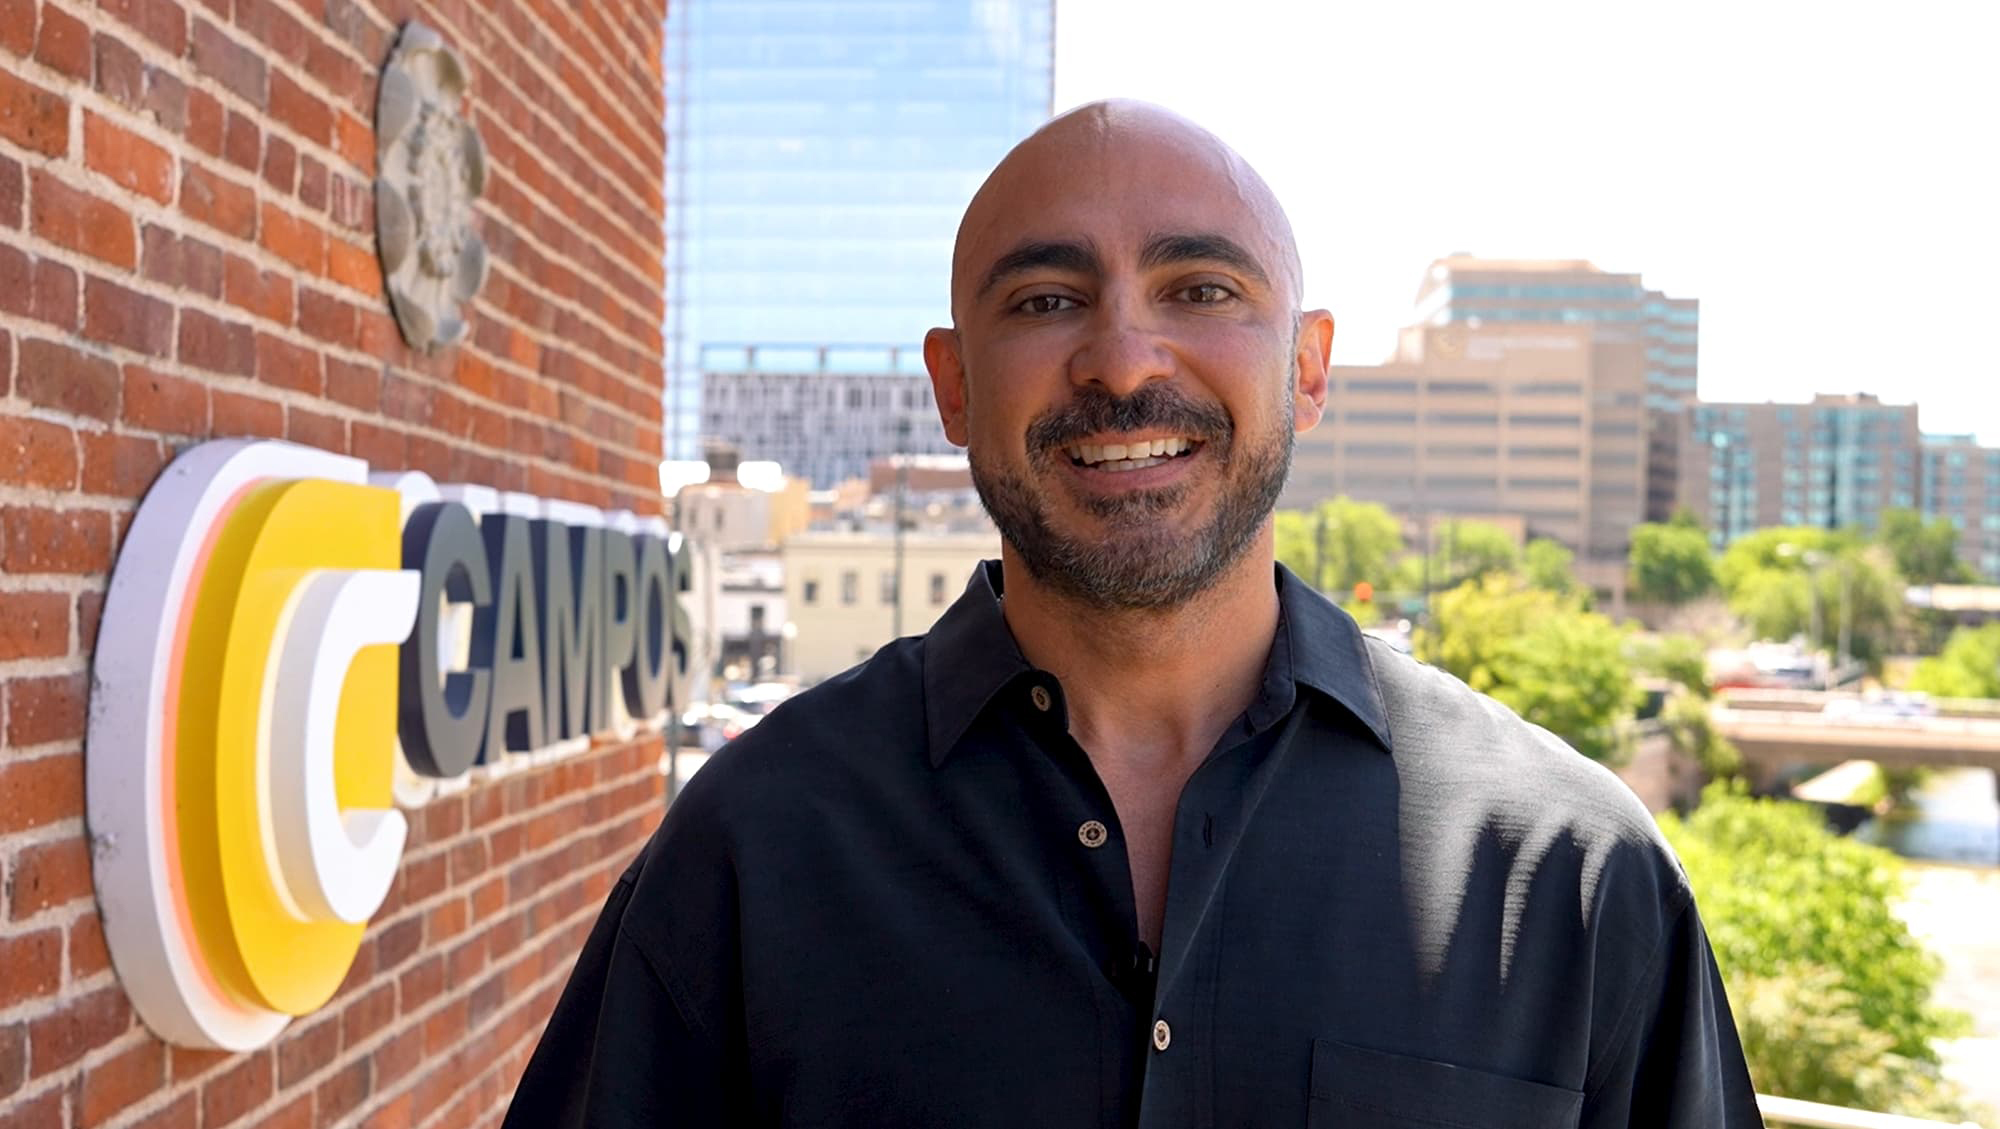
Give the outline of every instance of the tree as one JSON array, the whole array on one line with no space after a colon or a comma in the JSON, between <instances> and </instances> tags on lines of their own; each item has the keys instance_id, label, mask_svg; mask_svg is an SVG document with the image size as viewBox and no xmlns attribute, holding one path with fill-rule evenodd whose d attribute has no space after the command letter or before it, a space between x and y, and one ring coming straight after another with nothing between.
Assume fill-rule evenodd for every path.
<instances>
[{"instance_id":1,"label":"tree","mask_svg":"<svg viewBox=\"0 0 2000 1129\"><path fill-rule=\"evenodd\" d=\"M1911 681L1911 688L1941 697L1954 698L2000 698L2000 621L1975 628L1962 627L1953 631L1941 655L1921 660Z\"/></svg>"},{"instance_id":2,"label":"tree","mask_svg":"<svg viewBox=\"0 0 2000 1129\"><path fill-rule=\"evenodd\" d=\"M1308 511L1280 511L1276 517L1277 559L1320 591L1345 593L1363 580L1379 587L1388 583L1395 558L1404 550L1400 523L1384 506L1339 496Z\"/></svg>"},{"instance_id":3,"label":"tree","mask_svg":"<svg viewBox=\"0 0 2000 1129\"><path fill-rule=\"evenodd\" d=\"M1874 664L1894 647L1907 625L1902 579L1886 549L1863 543L1846 534L1806 527L1763 529L1738 540L1723 555L1715 571L1733 612L1760 639L1783 639L1804 635L1815 648L1837 647L1845 621L1851 656Z\"/></svg>"},{"instance_id":4,"label":"tree","mask_svg":"<svg viewBox=\"0 0 2000 1129\"><path fill-rule=\"evenodd\" d=\"M1432 622L1415 634L1416 655L1454 674L1476 690L1492 695L1530 720L1550 730L1592 759L1615 761L1625 753L1625 728L1641 696L1625 653L1624 632L1604 616L1580 610L1574 602L1545 589L1530 587L1511 574L1495 573L1465 583L1436 597Z\"/></svg>"},{"instance_id":5,"label":"tree","mask_svg":"<svg viewBox=\"0 0 2000 1129\"><path fill-rule=\"evenodd\" d=\"M1973 583L1978 579L1972 568L1958 557L1959 531L1949 519L1940 517L1926 522L1922 515L1911 509L1890 509L1881 515L1876 539L1890 551L1899 571L1908 582L1914 584Z\"/></svg>"},{"instance_id":6,"label":"tree","mask_svg":"<svg viewBox=\"0 0 2000 1129\"><path fill-rule=\"evenodd\" d=\"M1579 595L1581 588L1573 572L1574 552L1559 542L1546 538L1535 538L1528 542L1523 552L1521 566L1524 577L1530 586L1547 590L1566 597Z\"/></svg>"},{"instance_id":7,"label":"tree","mask_svg":"<svg viewBox=\"0 0 2000 1129\"><path fill-rule=\"evenodd\" d=\"M1638 599L1678 606L1707 593L1715 588L1714 562L1706 535L1698 529L1676 524L1647 523L1634 527L1630 554L1632 587Z\"/></svg>"},{"instance_id":8,"label":"tree","mask_svg":"<svg viewBox=\"0 0 2000 1129\"><path fill-rule=\"evenodd\" d=\"M1955 1119L1962 1115L1950 1087L1940 1077L1934 1041L1965 1029L1966 1017L1937 1007L1931 1000L1942 966L1912 935L1893 908L1903 893L1899 860L1885 850L1832 835L1814 811L1801 805L1749 798L1738 786L1717 784L1705 791L1701 806L1685 820L1668 813L1659 819L1690 880L1737 1015L1752 1074L1764 1089L1807 1100Z\"/></svg>"},{"instance_id":9,"label":"tree","mask_svg":"<svg viewBox=\"0 0 2000 1129\"><path fill-rule=\"evenodd\" d=\"M1453 588L1466 581L1515 570L1520 561L1520 550L1513 538L1505 530L1488 522L1452 519L1441 523L1432 533L1431 584L1436 589Z\"/></svg>"}]
</instances>

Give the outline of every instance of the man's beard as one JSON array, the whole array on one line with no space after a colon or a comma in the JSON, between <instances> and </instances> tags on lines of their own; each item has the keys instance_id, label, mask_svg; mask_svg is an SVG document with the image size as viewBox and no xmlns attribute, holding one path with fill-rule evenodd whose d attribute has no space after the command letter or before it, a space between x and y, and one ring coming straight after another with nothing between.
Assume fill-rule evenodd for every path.
<instances>
[{"instance_id":1,"label":"man's beard","mask_svg":"<svg viewBox=\"0 0 2000 1129\"><path fill-rule=\"evenodd\" d=\"M1085 387L1067 404L1048 411L1031 423L1026 438L1029 474L1019 474L989 464L976 449L970 452L971 477L985 507L1034 579L1084 605L1127 610L1176 608L1198 595L1241 558L1277 502L1288 474L1295 439L1290 425L1293 392L1287 380L1284 410L1264 437L1241 436L1220 406L1197 404L1164 384L1149 384L1119 400L1095 385ZM1048 496L1031 485L1031 475L1053 485L1066 470L1068 446L1094 434L1140 431L1155 428L1201 441L1200 456L1213 460L1225 480L1212 519L1190 536L1157 521L1183 504L1194 485L1187 483L1111 496L1077 496L1085 509L1105 523L1104 535L1090 538L1068 537L1052 525Z\"/></svg>"}]
</instances>

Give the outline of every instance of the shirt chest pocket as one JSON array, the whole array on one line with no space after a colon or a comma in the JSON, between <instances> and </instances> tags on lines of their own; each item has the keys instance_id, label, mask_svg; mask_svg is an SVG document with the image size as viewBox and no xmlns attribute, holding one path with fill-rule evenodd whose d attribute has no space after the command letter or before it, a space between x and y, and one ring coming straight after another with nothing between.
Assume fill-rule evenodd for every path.
<instances>
[{"instance_id":1,"label":"shirt chest pocket","mask_svg":"<svg viewBox=\"0 0 2000 1129\"><path fill-rule=\"evenodd\" d=\"M1374 1051L1326 1040L1313 1041L1307 1129L1575 1129L1583 1100L1580 1092L1412 1057Z\"/></svg>"}]
</instances>

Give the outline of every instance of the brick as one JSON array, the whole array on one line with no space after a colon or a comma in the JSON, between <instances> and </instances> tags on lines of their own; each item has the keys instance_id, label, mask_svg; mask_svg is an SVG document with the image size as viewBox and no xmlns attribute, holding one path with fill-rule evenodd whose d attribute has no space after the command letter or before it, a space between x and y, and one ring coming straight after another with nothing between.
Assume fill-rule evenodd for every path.
<instances>
[{"instance_id":1,"label":"brick","mask_svg":"<svg viewBox=\"0 0 2000 1129\"><path fill-rule=\"evenodd\" d=\"M97 33L92 40L95 73L94 86L100 93L130 109L143 109L145 101L145 64L136 51L110 35Z\"/></svg>"},{"instance_id":2,"label":"brick","mask_svg":"<svg viewBox=\"0 0 2000 1129\"><path fill-rule=\"evenodd\" d=\"M83 336L94 340L162 358L173 355L174 309L170 304L93 275L85 282Z\"/></svg>"},{"instance_id":3,"label":"brick","mask_svg":"<svg viewBox=\"0 0 2000 1129\"><path fill-rule=\"evenodd\" d=\"M325 146L333 135L333 110L324 102L306 91L280 72L271 75L269 107L271 115L307 140L321 146Z\"/></svg>"},{"instance_id":4,"label":"brick","mask_svg":"<svg viewBox=\"0 0 2000 1129\"><path fill-rule=\"evenodd\" d=\"M16 1023L6 1026L0 1026L0 1100L16 1092L27 1078L27 1034L25 1024Z\"/></svg>"},{"instance_id":5,"label":"brick","mask_svg":"<svg viewBox=\"0 0 2000 1129\"><path fill-rule=\"evenodd\" d=\"M110 1042L131 1028L136 1017L122 988L114 985L89 994L65 1001L57 1012L33 1020L30 1025L31 1073L38 1077L73 1064L89 1052Z\"/></svg>"},{"instance_id":6,"label":"brick","mask_svg":"<svg viewBox=\"0 0 2000 1129\"><path fill-rule=\"evenodd\" d=\"M187 134L190 140L196 140L190 128L189 93L185 84L175 75L149 65L146 70L146 89L144 107L148 115L162 127L177 135Z\"/></svg>"},{"instance_id":7,"label":"brick","mask_svg":"<svg viewBox=\"0 0 2000 1129\"><path fill-rule=\"evenodd\" d=\"M364 182L343 175L332 175L330 179L328 208L329 218L338 226L352 230L372 233L373 203L372 189Z\"/></svg>"},{"instance_id":8,"label":"brick","mask_svg":"<svg viewBox=\"0 0 2000 1129\"><path fill-rule=\"evenodd\" d=\"M208 390L201 382L133 365L125 367L123 391L124 409L123 420L129 425L174 435L197 436L206 432L208 419Z\"/></svg>"},{"instance_id":9,"label":"brick","mask_svg":"<svg viewBox=\"0 0 2000 1129\"><path fill-rule=\"evenodd\" d=\"M268 385L317 396L321 390L320 358L317 352L288 342L271 334L259 333L256 337L256 379Z\"/></svg>"},{"instance_id":10,"label":"brick","mask_svg":"<svg viewBox=\"0 0 2000 1129\"><path fill-rule=\"evenodd\" d=\"M4 1111L0 1111L0 1129L49 1129L62 1124L62 1100L66 1091L60 1086L47 1088L33 1098L9 1105Z\"/></svg>"},{"instance_id":11,"label":"brick","mask_svg":"<svg viewBox=\"0 0 2000 1129\"><path fill-rule=\"evenodd\" d=\"M286 439L336 453L348 453L345 422L334 417L293 406L287 409Z\"/></svg>"},{"instance_id":12,"label":"brick","mask_svg":"<svg viewBox=\"0 0 2000 1129\"><path fill-rule=\"evenodd\" d=\"M165 1044L149 1039L116 1056L96 1064L85 1071L77 1088L73 1112L77 1129L86 1129L100 1124L154 1092L160 1085L164 1074Z\"/></svg>"},{"instance_id":13,"label":"brick","mask_svg":"<svg viewBox=\"0 0 2000 1129\"><path fill-rule=\"evenodd\" d=\"M325 165L310 155L301 155L300 162L297 194L300 202L315 211L324 210L328 203L328 173Z\"/></svg>"},{"instance_id":14,"label":"brick","mask_svg":"<svg viewBox=\"0 0 2000 1129\"><path fill-rule=\"evenodd\" d=\"M425 1061L425 1033L422 1027L412 1025L377 1049L371 1060L375 1083L378 1088L390 1088L408 1075Z\"/></svg>"},{"instance_id":15,"label":"brick","mask_svg":"<svg viewBox=\"0 0 2000 1129\"><path fill-rule=\"evenodd\" d=\"M225 261L223 295L226 301L260 318L279 325L291 326L294 316L294 294L292 280L282 272L262 270L248 260L230 254Z\"/></svg>"},{"instance_id":16,"label":"brick","mask_svg":"<svg viewBox=\"0 0 2000 1129\"><path fill-rule=\"evenodd\" d=\"M333 150L364 176L371 177L375 174L376 138L368 123L351 113L342 112L337 115L334 124Z\"/></svg>"},{"instance_id":17,"label":"brick","mask_svg":"<svg viewBox=\"0 0 2000 1129\"><path fill-rule=\"evenodd\" d=\"M81 755L72 752L23 760L0 761L0 834L29 829L82 814L82 789ZM6 984L12 981L13 965L0 958L0 966L10 969L9 979L0 982L0 1010L9 1005Z\"/></svg>"},{"instance_id":18,"label":"brick","mask_svg":"<svg viewBox=\"0 0 2000 1129\"><path fill-rule=\"evenodd\" d=\"M131 1129L198 1129L199 1106L194 1094L183 1094L171 1103L140 1121L133 1124Z\"/></svg>"},{"instance_id":19,"label":"brick","mask_svg":"<svg viewBox=\"0 0 2000 1129\"><path fill-rule=\"evenodd\" d=\"M402 431L383 427L364 420L355 420L349 425L349 454L365 460L373 466L383 468L396 468L409 466L407 437Z\"/></svg>"},{"instance_id":20,"label":"brick","mask_svg":"<svg viewBox=\"0 0 2000 1129\"><path fill-rule=\"evenodd\" d=\"M181 1046L175 1046L170 1049L169 1062L169 1081L176 1085L214 1073L230 1061L233 1056L227 1051L197 1049Z\"/></svg>"},{"instance_id":21,"label":"brick","mask_svg":"<svg viewBox=\"0 0 2000 1129\"><path fill-rule=\"evenodd\" d=\"M338 1070L318 1086L314 1095L321 1124L332 1124L361 1105L372 1091L372 1064L367 1058L350 1063Z\"/></svg>"},{"instance_id":22,"label":"brick","mask_svg":"<svg viewBox=\"0 0 2000 1129\"><path fill-rule=\"evenodd\" d=\"M260 53L233 40L204 18L194 19L191 52L196 69L206 76L214 79L256 108L263 109L267 100L267 67Z\"/></svg>"},{"instance_id":23,"label":"brick","mask_svg":"<svg viewBox=\"0 0 2000 1129\"><path fill-rule=\"evenodd\" d=\"M76 594L76 633L79 653L91 651L100 625L104 593L99 590L86 590Z\"/></svg>"},{"instance_id":24,"label":"brick","mask_svg":"<svg viewBox=\"0 0 2000 1129\"><path fill-rule=\"evenodd\" d=\"M78 836L23 848L16 857L12 882L10 915L17 920L29 917L46 909L88 897L92 890L90 860L86 839Z\"/></svg>"},{"instance_id":25,"label":"brick","mask_svg":"<svg viewBox=\"0 0 2000 1129\"><path fill-rule=\"evenodd\" d=\"M174 180L174 158L168 150L117 125L99 114L86 111L84 145L87 166L126 188L163 203L171 200Z\"/></svg>"},{"instance_id":26,"label":"brick","mask_svg":"<svg viewBox=\"0 0 2000 1129\"><path fill-rule=\"evenodd\" d=\"M60 245L120 267L131 269L137 266L137 238L132 218L123 208L68 185L44 169L36 169L32 177L31 200L31 223L35 234Z\"/></svg>"},{"instance_id":27,"label":"brick","mask_svg":"<svg viewBox=\"0 0 2000 1129\"><path fill-rule=\"evenodd\" d=\"M20 357L17 383L19 393L38 405L67 413L109 421L117 417L122 382L116 364L65 345L43 340L22 340L19 346Z\"/></svg>"},{"instance_id":28,"label":"brick","mask_svg":"<svg viewBox=\"0 0 2000 1129\"><path fill-rule=\"evenodd\" d=\"M352 349L356 343L356 312L353 306L317 291L302 289L298 295L297 327L310 336L326 343Z\"/></svg>"},{"instance_id":29,"label":"brick","mask_svg":"<svg viewBox=\"0 0 2000 1129\"><path fill-rule=\"evenodd\" d=\"M340 1047L340 1023L337 1016L325 1015L312 1018L310 1022L301 1021L281 1036L275 1047L280 1089L291 1089L332 1062L337 1057Z\"/></svg>"},{"instance_id":30,"label":"brick","mask_svg":"<svg viewBox=\"0 0 2000 1129\"><path fill-rule=\"evenodd\" d=\"M249 325L225 321L187 307L181 313L177 355L183 363L223 375L252 376L255 366L255 351L253 335Z\"/></svg>"},{"instance_id":31,"label":"brick","mask_svg":"<svg viewBox=\"0 0 2000 1129\"><path fill-rule=\"evenodd\" d=\"M19 416L0 416L0 481L15 485L65 491L73 488L77 480L78 461L73 430L61 424Z\"/></svg>"},{"instance_id":32,"label":"brick","mask_svg":"<svg viewBox=\"0 0 2000 1129\"><path fill-rule=\"evenodd\" d=\"M0 0L0 47L19 57L25 58L32 53L36 35L38 0Z\"/></svg>"},{"instance_id":33,"label":"brick","mask_svg":"<svg viewBox=\"0 0 2000 1129\"><path fill-rule=\"evenodd\" d=\"M202 1088L202 1124L205 1129L216 1129L234 1122L267 1100L272 1092L272 1055L261 1051L227 1071L208 1080Z\"/></svg>"},{"instance_id":34,"label":"brick","mask_svg":"<svg viewBox=\"0 0 2000 1129\"><path fill-rule=\"evenodd\" d=\"M260 242L268 251L314 276L324 273L326 256L326 237L318 226L309 221L300 219L269 203L262 205L260 228Z\"/></svg>"},{"instance_id":35,"label":"brick","mask_svg":"<svg viewBox=\"0 0 2000 1129\"><path fill-rule=\"evenodd\" d=\"M0 1009L8 1008L24 1001L52 995L60 984L62 952L62 934L60 929L47 928L24 934L0 937L0 968L7 968L8 975L0 981Z\"/></svg>"},{"instance_id":36,"label":"brick","mask_svg":"<svg viewBox=\"0 0 2000 1129\"><path fill-rule=\"evenodd\" d=\"M374 413L380 405L381 371L379 365L355 364L332 357L326 357L324 395L330 400L369 414Z\"/></svg>"},{"instance_id":37,"label":"brick","mask_svg":"<svg viewBox=\"0 0 2000 1129\"><path fill-rule=\"evenodd\" d=\"M282 194L290 195L294 189L297 161L297 150L290 142L281 137L273 135L266 138L262 176L266 183Z\"/></svg>"},{"instance_id":38,"label":"brick","mask_svg":"<svg viewBox=\"0 0 2000 1129\"><path fill-rule=\"evenodd\" d=\"M346 1007L341 1014L343 1048L354 1048L368 1041L371 1037L385 1028L395 1019L395 984L382 984L367 992Z\"/></svg>"},{"instance_id":39,"label":"brick","mask_svg":"<svg viewBox=\"0 0 2000 1129\"><path fill-rule=\"evenodd\" d=\"M79 672L70 674L14 678L6 687L7 715L6 733L9 744L19 748L64 741L80 742L84 734L87 707L88 675ZM9 518L16 511L10 507ZM10 520L10 534L14 531Z\"/></svg>"},{"instance_id":40,"label":"brick","mask_svg":"<svg viewBox=\"0 0 2000 1129\"><path fill-rule=\"evenodd\" d=\"M326 275L334 281L378 300L384 295L381 266L376 255L372 250L362 248L338 238L327 240Z\"/></svg>"},{"instance_id":41,"label":"brick","mask_svg":"<svg viewBox=\"0 0 2000 1129\"><path fill-rule=\"evenodd\" d=\"M257 213L254 192L249 188L193 165L184 165L179 206L184 215L228 235L245 240L254 238Z\"/></svg>"},{"instance_id":42,"label":"brick","mask_svg":"<svg viewBox=\"0 0 2000 1129\"><path fill-rule=\"evenodd\" d=\"M63 156L67 153L69 102L65 97L29 82L6 70L0 70L0 138L34 152L53 157Z\"/></svg>"},{"instance_id":43,"label":"brick","mask_svg":"<svg viewBox=\"0 0 2000 1129\"><path fill-rule=\"evenodd\" d=\"M0 227L20 228L24 221L24 208L26 192L24 173L20 164L0 155Z\"/></svg>"},{"instance_id":44,"label":"brick","mask_svg":"<svg viewBox=\"0 0 2000 1129\"><path fill-rule=\"evenodd\" d=\"M146 38L163 48L172 56L177 57L185 51L187 42L187 16L185 10L173 0L98 0L98 7L138 31Z\"/></svg>"},{"instance_id":45,"label":"brick","mask_svg":"<svg viewBox=\"0 0 2000 1129\"><path fill-rule=\"evenodd\" d=\"M142 232L141 272L149 280L190 290L211 297L222 297L224 293L223 253L215 246L190 235L182 235L151 223L144 225Z\"/></svg>"},{"instance_id":46,"label":"brick","mask_svg":"<svg viewBox=\"0 0 2000 1129\"><path fill-rule=\"evenodd\" d=\"M216 437L284 438L285 430L284 408L274 401L251 395L214 389L211 393L211 430Z\"/></svg>"},{"instance_id":47,"label":"brick","mask_svg":"<svg viewBox=\"0 0 2000 1129\"><path fill-rule=\"evenodd\" d=\"M0 662L29 658L55 658L68 653L70 624L70 597L63 592L0 591ZM0 429L6 421L0 419Z\"/></svg>"},{"instance_id":48,"label":"brick","mask_svg":"<svg viewBox=\"0 0 2000 1129\"><path fill-rule=\"evenodd\" d=\"M189 141L212 156L220 157L223 153L226 119L226 112L221 102L205 91L197 89L186 89L185 94L187 122L185 133Z\"/></svg>"},{"instance_id":49,"label":"brick","mask_svg":"<svg viewBox=\"0 0 2000 1129\"><path fill-rule=\"evenodd\" d=\"M84 914L70 926L68 937L69 969L72 982L79 982L110 968L110 961L100 918L95 914Z\"/></svg>"},{"instance_id":50,"label":"brick","mask_svg":"<svg viewBox=\"0 0 2000 1129\"><path fill-rule=\"evenodd\" d=\"M68 267L48 259L41 259L34 262L29 292L29 316L64 330L75 331L78 327L78 285L76 273Z\"/></svg>"},{"instance_id":51,"label":"brick","mask_svg":"<svg viewBox=\"0 0 2000 1129\"><path fill-rule=\"evenodd\" d=\"M276 1110L260 1118L257 1123L258 1129L312 1129L321 1122L315 1121L314 1108L314 1094L302 1094L292 1101Z\"/></svg>"},{"instance_id":52,"label":"brick","mask_svg":"<svg viewBox=\"0 0 2000 1129\"><path fill-rule=\"evenodd\" d=\"M255 120L248 115L232 109L227 111L222 153L223 159L247 171L255 172L261 164L262 134Z\"/></svg>"},{"instance_id":53,"label":"brick","mask_svg":"<svg viewBox=\"0 0 2000 1129\"><path fill-rule=\"evenodd\" d=\"M86 81L90 80L92 59L89 30L83 22L59 8L45 3L42 7L42 15L36 47L36 57L38 61L70 77Z\"/></svg>"},{"instance_id":54,"label":"brick","mask_svg":"<svg viewBox=\"0 0 2000 1129\"><path fill-rule=\"evenodd\" d=\"M143 494L171 458L171 452L157 440L149 437L101 432L84 432L78 436L83 452L83 486L87 493L135 499Z\"/></svg>"}]
</instances>

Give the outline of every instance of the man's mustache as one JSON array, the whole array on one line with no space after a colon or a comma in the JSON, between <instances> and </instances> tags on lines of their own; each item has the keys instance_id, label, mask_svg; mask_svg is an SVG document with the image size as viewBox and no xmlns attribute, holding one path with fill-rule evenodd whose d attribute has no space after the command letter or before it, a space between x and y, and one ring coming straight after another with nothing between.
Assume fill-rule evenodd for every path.
<instances>
[{"instance_id":1,"label":"man's mustache","mask_svg":"<svg viewBox=\"0 0 2000 1129\"><path fill-rule=\"evenodd\" d=\"M1232 419L1219 405L1199 403L1164 384L1147 384L1128 396L1117 397L1097 385L1084 385L1069 402L1043 413L1029 425L1025 443L1030 454L1052 453L1088 437L1107 432L1131 432L1152 429L1167 431L1224 447L1233 433Z\"/></svg>"}]
</instances>

